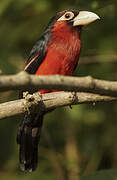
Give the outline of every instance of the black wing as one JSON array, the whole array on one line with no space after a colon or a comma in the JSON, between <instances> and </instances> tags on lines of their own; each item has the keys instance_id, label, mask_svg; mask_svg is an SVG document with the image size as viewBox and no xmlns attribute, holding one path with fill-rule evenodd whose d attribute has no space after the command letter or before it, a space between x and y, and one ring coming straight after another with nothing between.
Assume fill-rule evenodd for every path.
<instances>
[{"instance_id":1,"label":"black wing","mask_svg":"<svg viewBox=\"0 0 117 180\"><path fill-rule=\"evenodd\" d=\"M26 67L25 66L25 71L29 73L30 74L35 74L40 65L43 61L46 55L46 51L47 41L46 43L43 36L38 42L37 40L37 42L32 49L29 55L29 56Z\"/></svg>"},{"instance_id":2,"label":"black wing","mask_svg":"<svg viewBox=\"0 0 117 180\"><path fill-rule=\"evenodd\" d=\"M43 61L46 55L46 42L45 42L43 37L38 41L37 42L32 49L29 55L29 57L27 61L26 66L24 70L25 71L30 74L35 74L38 69L40 65ZM19 93L19 98L22 98L23 96L23 91L22 89ZM32 93L35 91L31 91L31 90L28 92Z\"/></svg>"},{"instance_id":3,"label":"black wing","mask_svg":"<svg viewBox=\"0 0 117 180\"><path fill-rule=\"evenodd\" d=\"M30 74L35 74L40 65L43 61L46 55L47 51L47 46L51 38L51 30L53 27L54 21L56 20L54 16L54 20L52 24L51 20L50 22L46 28L42 36L41 37L34 46L31 51L29 55L29 56L26 67L25 66L25 71L29 73Z\"/></svg>"},{"instance_id":4,"label":"black wing","mask_svg":"<svg viewBox=\"0 0 117 180\"><path fill-rule=\"evenodd\" d=\"M48 41L49 43L51 33L46 30L42 37L41 37L33 47L29 55L29 57L26 64L24 71L25 71L30 74L35 74L38 69L40 65L43 61L46 55L47 51L46 52ZM19 94L19 98L22 98L23 96L23 91L20 91ZM29 93L33 93L35 91L31 91L30 89Z\"/></svg>"}]
</instances>

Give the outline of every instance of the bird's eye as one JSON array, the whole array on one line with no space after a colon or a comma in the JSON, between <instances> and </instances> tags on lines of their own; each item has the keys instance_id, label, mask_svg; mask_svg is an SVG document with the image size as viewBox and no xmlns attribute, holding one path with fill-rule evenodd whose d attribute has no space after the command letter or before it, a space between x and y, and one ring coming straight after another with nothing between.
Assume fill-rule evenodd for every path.
<instances>
[{"instance_id":1,"label":"bird's eye","mask_svg":"<svg viewBox=\"0 0 117 180\"><path fill-rule=\"evenodd\" d=\"M69 20L73 18L74 16L73 12L66 12L66 14L64 16L66 20Z\"/></svg>"},{"instance_id":2,"label":"bird's eye","mask_svg":"<svg viewBox=\"0 0 117 180\"><path fill-rule=\"evenodd\" d=\"M68 19L72 16L71 15L70 13L66 13L65 16L66 19Z\"/></svg>"}]
</instances>

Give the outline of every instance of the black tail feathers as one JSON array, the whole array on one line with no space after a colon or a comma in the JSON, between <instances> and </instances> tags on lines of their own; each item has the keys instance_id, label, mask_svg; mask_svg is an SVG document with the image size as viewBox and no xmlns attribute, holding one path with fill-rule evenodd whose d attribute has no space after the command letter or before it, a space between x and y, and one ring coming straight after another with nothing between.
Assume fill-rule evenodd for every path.
<instances>
[{"instance_id":1,"label":"black tail feathers","mask_svg":"<svg viewBox=\"0 0 117 180\"><path fill-rule=\"evenodd\" d=\"M27 121L29 122L23 121L22 121L21 125L20 125L17 137L17 143L18 143L20 147L19 148L19 156L20 166L21 170L26 171L32 172L33 171L36 169L38 161L38 145L40 137L42 127L43 119L43 115L41 116L34 115L27 118L31 118ZM32 120L30 121L29 121L30 119Z\"/></svg>"}]
</instances>

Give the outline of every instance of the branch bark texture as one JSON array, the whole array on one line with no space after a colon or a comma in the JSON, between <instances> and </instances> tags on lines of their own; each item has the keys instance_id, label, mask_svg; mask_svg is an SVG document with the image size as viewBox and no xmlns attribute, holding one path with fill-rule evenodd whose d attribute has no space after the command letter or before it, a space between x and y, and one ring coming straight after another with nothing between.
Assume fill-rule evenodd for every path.
<instances>
[{"instance_id":1,"label":"branch bark texture","mask_svg":"<svg viewBox=\"0 0 117 180\"><path fill-rule=\"evenodd\" d=\"M92 103L100 102L117 101L117 97L104 96L96 94L88 93L84 93L78 92L80 93L66 92L57 92L53 93L49 93L41 95L38 94L40 93L36 93L32 95L28 94L25 95L25 99L22 99L8 102L0 104L0 119L17 115L25 113L30 113L31 111L41 113L42 111L46 111L54 109L58 107L76 105L74 104Z\"/></svg>"},{"instance_id":2,"label":"branch bark texture","mask_svg":"<svg viewBox=\"0 0 117 180\"><path fill-rule=\"evenodd\" d=\"M68 91L75 91L84 92L97 93L103 95L113 96L117 96L117 82L115 81L110 81L95 79L89 76L85 77L69 77L57 75L53 76L40 76L30 75L25 72L21 72L15 75L4 76L0 76L0 91L17 90L42 89L46 89L50 90L54 89Z\"/></svg>"}]
</instances>

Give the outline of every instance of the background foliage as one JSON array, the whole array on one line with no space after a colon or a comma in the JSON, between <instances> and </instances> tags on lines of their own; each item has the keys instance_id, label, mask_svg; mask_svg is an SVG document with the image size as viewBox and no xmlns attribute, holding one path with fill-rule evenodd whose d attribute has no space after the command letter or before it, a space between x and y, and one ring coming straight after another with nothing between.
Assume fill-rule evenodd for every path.
<instances>
[{"instance_id":1,"label":"background foliage","mask_svg":"<svg viewBox=\"0 0 117 180\"><path fill-rule=\"evenodd\" d=\"M47 180L64 179L73 180L70 178L80 173L83 180L88 179L90 180L95 179L106 179L113 180L117 178L117 141L117 123L116 119L117 115L117 103L99 103L101 104L82 105L74 106L72 110L68 107L58 109L46 116L39 150L39 163L37 171L31 174L22 173L19 169L18 164L18 147L15 140L20 117L15 117L10 119L6 119L0 122L0 175L2 180L8 178L14 180L18 180L21 178L26 180L39 179ZM85 1L79 0L61 0L57 1L51 0L0 0L0 74L9 74L18 72L24 68L24 64L33 45L39 38L50 18L52 16L56 14L56 12L69 8L73 8L93 11L100 15L101 20L84 28L82 35L82 57L86 57L90 60L84 63L83 64L82 60L74 74L74 75L79 76L91 75L96 78L112 80L117 80L117 44L117 25L116 21L117 17L117 2L113 0L89 0ZM0 102L4 102L18 97L18 92L14 94L14 92L6 92L0 94ZM96 174L95 171L104 169L106 170ZM99 61L95 61L94 55ZM115 169L113 170L107 171L107 169Z\"/></svg>"}]
</instances>

